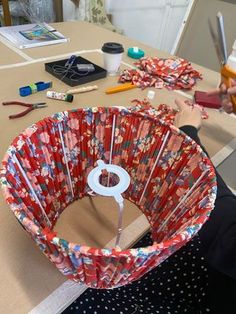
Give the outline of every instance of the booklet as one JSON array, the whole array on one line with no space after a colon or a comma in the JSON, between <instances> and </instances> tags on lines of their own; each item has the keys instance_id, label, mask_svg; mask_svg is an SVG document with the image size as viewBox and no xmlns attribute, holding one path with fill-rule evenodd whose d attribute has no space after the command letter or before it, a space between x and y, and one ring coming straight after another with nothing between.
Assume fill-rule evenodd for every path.
<instances>
[{"instance_id":1,"label":"booklet","mask_svg":"<svg viewBox=\"0 0 236 314\"><path fill-rule=\"evenodd\" d=\"M65 37L55 29L49 25L45 23L41 23L39 24L28 24L12 26L4 27L0 27L0 35L7 39L11 43L15 46L20 49L29 48L47 45L55 44L69 41L69 39Z\"/></svg>"}]
</instances>

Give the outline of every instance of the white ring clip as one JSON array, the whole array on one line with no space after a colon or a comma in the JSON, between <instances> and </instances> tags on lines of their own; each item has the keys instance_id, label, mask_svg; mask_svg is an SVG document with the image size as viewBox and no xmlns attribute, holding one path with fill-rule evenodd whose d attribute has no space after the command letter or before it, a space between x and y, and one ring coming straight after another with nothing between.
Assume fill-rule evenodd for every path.
<instances>
[{"instance_id":1,"label":"white ring clip","mask_svg":"<svg viewBox=\"0 0 236 314\"><path fill-rule=\"evenodd\" d=\"M122 229L121 227L122 223L122 213L124 205L124 200L121 194L129 187L130 183L130 177L126 170L119 166L111 164L106 164L101 160L97 161L98 166L93 169L89 174L87 180L89 187L96 193L103 196L113 196L119 205L119 211L118 232L116 242L116 247L119 243L120 237ZM111 187L107 186L103 186L99 181L99 179L102 173L102 170L106 170L109 173L113 173L118 176L119 180L117 185Z\"/></svg>"}]
</instances>

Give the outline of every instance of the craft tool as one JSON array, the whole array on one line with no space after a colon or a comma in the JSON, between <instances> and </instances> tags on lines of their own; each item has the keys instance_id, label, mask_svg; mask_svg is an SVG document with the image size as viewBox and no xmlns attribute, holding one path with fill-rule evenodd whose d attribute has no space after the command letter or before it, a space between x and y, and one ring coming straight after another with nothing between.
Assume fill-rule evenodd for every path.
<instances>
[{"instance_id":1,"label":"craft tool","mask_svg":"<svg viewBox=\"0 0 236 314\"><path fill-rule=\"evenodd\" d=\"M101 78L106 77L107 73L106 70L97 65L93 63L89 60L78 56L74 62L71 68L69 70L65 65L68 60L67 59L54 61L53 62L45 63L45 70L57 78L73 88L80 87L77 85L86 84L86 85L90 82L92 82ZM89 84L94 84L93 82Z\"/></svg>"},{"instance_id":2,"label":"craft tool","mask_svg":"<svg viewBox=\"0 0 236 314\"><path fill-rule=\"evenodd\" d=\"M19 89L19 94L24 97L46 89L52 87L52 82L45 82L39 81L41 82L38 82L31 84L27 86L21 87Z\"/></svg>"},{"instance_id":3,"label":"craft tool","mask_svg":"<svg viewBox=\"0 0 236 314\"><path fill-rule=\"evenodd\" d=\"M70 57L66 62L64 66L66 67L64 68L70 69L74 63L74 62L76 59L77 58L76 55L71 55Z\"/></svg>"},{"instance_id":4,"label":"craft tool","mask_svg":"<svg viewBox=\"0 0 236 314\"><path fill-rule=\"evenodd\" d=\"M105 90L106 95L107 94L111 94L124 91L129 90L137 87L135 86L137 85L135 85L131 83L123 83L125 84L114 86L115 87L111 87Z\"/></svg>"},{"instance_id":5,"label":"craft tool","mask_svg":"<svg viewBox=\"0 0 236 314\"><path fill-rule=\"evenodd\" d=\"M195 91L194 95L194 99L197 104L201 106L209 108L220 109L221 107L221 100L219 95L209 95L208 93L200 91Z\"/></svg>"},{"instance_id":6,"label":"craft tool","mask_svg":"<svg viewBox=\"0 0 236 314\"><path fill-rule=\"evenodd\" d=\"M98 88L98 86L96 85L92 85L94 86L88 86L79 88L73 89L67 91L66 94L74 94L88 92L93 90L97 90Z\"/></svg>"},{"instance_id":7,"label":"craft tool","mask_svg":"<svg viewBox=\"0 0 236 314\"><path fill-rule=\"evenodd\" d=\"M68 102L72 102L74 96L71 94L62 93L54 91L47 91L47 95L46 93L47 98L55 99L64 101Z\"/></svg>"},{"instance_id":8,"label":"craft tool","mask_svg":"<svg viewBox=\"0 0 236 314\"><path fill-rule=\"evenodd\" d=\"M53 69L54 73L58 74L62 74L61 80L63 80L68 74L70 78L73 79L73 76L85 76L95 71L95 67L92 63L84 64L79 64L73 65L77 58L75 55L72 55L67 61L65 64L66 65L53 65Z\"/></svg>"},{"instance_id":9,"label":"craft tool","mask_svg":"<svg viewBox=\"0 0 236 314\"><path fill-rule=\"evenodd\" d=\"M35 109L37 109L47 107L46 103L26 103L18 101L7 101L9 102L4 102L1 104L5 106L8 105L18 105L26 107L29 107L26 110L20 113L12 115L9 116L9 119L13 119L25 116L28 113Z\"/></svg>"},{"instance_id":10,"label":"craft tool","mask_svg":"<svg viewBox=\"0 0 236 314\"><path fill-rule=\"evenodd\" d=\"M65 76L66 76L73 66L74 63L76 59L76 56L75 55L71 55L71 56L66 62L64 66L64 69L62 73L64 75L61 78L62 81Z\"/></svg>"},{"instance_id":11,"label":"craft tool","mask_svg":"<svg viewBox=\"0 0 236 314\"><path fill-rule=\"evenodd\" d=\"M232 67L232 63L230 67L227 63L228 58L227 56L226 41L224 27L224 23L222 14L218 11L217 18L217 26L218 34L216 34L210 21L208 19L208 23L211 36L212 37L216 52L220 63L221 69L220 71L221 75L221 83L225 84L228 89L232 86L232 82L236 77L236 67L234 70ZM233 110L236 114L236 96L230 94L230 98L233 106Z\"/></svg>"},{"instance_id":12,"label":"craft tool","mask_svg":"<svg viewBox=\"0 0 236 314\"><path fill-rule=\"evenodd\" d=\"M95 70L95 69L94 65L90 63L91 64L78 64L76 65L79 72L88 72L86 73L94 72Z\"/></svg>"}]
</instances>

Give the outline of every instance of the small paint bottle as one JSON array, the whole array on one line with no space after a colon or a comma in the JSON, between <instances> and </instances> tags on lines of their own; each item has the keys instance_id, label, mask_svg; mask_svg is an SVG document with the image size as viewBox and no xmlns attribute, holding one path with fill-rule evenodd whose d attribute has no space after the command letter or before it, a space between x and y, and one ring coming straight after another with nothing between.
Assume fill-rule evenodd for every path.
<instances>
[{"instance_id":1,"label":"small paint bottle","mask_svg":"<svg viewBox=\"0 0 236 314\"><path fill-rule=\"evenodd\" d=\"M48 98L60 100L68 102L72 102L73 101L73 97L75 97L71 94L61 93L53 91L47 91L46 95L47 97Z\"/></svg>"}]
</instances>

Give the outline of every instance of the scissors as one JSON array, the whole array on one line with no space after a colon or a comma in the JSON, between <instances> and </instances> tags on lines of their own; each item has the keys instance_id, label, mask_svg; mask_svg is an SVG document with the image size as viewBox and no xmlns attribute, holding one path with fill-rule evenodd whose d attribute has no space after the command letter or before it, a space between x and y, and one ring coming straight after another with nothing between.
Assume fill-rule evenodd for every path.
<instances>
[{"instance_id":1,"label":"scissors","mask_svg":"<svg viewBox=\"0 0 236 314\"><path fill-rule=\"evenodd\" d=\"M228 55L227 56L226 40L224 28L224 23L222 14L218 11L217 18L217 25L218 35L216 34L210 21L209 19L208 22L209 28L211 35L220 64L221 68L220 74L221 72L221 84L225 84L225 85L227 89L231 87L232 86L232 82L236 77L236 71L231 68L230 67L227 63ZM230 99L233 106L233 112L236 113L236 96L232 95L230 95Z\"/></svg>"},{"instance_id":2,"label":"scissors","mask_svg":"<svg viewBox=\"0 0 236 314\"><path fill-rule=\"evenodd\" d=\"M8 102L3 102L2 105L18 105L22 106L27 107L27 109L20 113L12 115L9 116L9 119L13 119L18 118L24 116L28 113L35 109L46 107L47 107L46 103L26 103L18 101L10 101Z\"/></svg>"}]
</instances>

